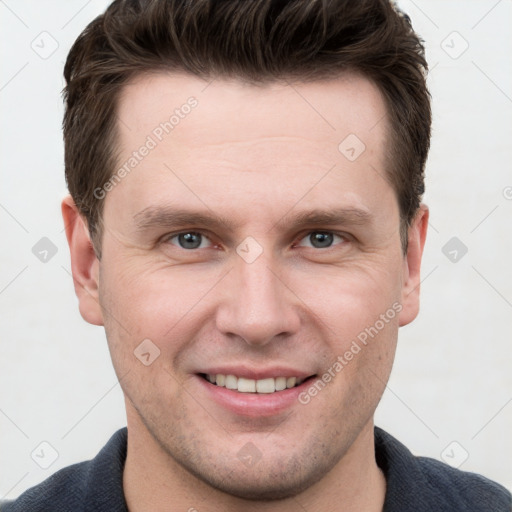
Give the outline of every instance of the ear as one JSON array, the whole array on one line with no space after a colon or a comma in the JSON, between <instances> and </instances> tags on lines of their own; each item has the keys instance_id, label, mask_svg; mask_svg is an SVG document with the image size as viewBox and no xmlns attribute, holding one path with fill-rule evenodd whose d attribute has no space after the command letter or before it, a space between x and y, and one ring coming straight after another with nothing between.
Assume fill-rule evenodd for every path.
<instances>
[{"instance_id":1,"label":"ear","mask_svg":"<svg viewBox=\"0 0 512 512\"><path fill-rule=\"evenodd\" d=\"M404 257L403 268L402 297L402 310L399 316L399 325L403 326L408 324L414 320L418 314L419 310L420 280L420 270L422 257L428 225L429 211L426 205L421 204L412 223L408 230L408 242L407 253Z\"/></svg>"},{"instance_id":2,"label":"ear","mask_svg":"<svg viewBox=\"0 0 512 512\"><path fill-rule=\"evenodd\" d=\"M101 309L99 302L99 261L95 253L93 245L90 239L88 228L84 219L81 215L71 196L67 195L63 200L61 205L67 240L70 249L72 273L75 291L79 301L79 309L82 317L89 323L96 325L103 325L103 321Z\"/></svg>"}]
</instances>

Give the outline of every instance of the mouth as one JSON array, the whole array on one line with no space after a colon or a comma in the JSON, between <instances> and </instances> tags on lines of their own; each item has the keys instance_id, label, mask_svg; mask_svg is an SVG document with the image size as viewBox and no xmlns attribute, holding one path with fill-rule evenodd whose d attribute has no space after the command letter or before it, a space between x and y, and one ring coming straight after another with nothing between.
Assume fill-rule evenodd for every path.
<instances>
[{"instance_id":1,"label":"mouth","mask_svg":"<svg viewBox=\"0 0 512 512\"><path fill-rule=\"evenodd\" d=\"M293 376L279 376L260 379L254 379L239 377L229 374L206 374L202 373L198 375L211 384L223 388L245 394L273 394L297 387L306 382L304 381L315 378L317 374L304 378Z\"/></svg>"}]
</instances>

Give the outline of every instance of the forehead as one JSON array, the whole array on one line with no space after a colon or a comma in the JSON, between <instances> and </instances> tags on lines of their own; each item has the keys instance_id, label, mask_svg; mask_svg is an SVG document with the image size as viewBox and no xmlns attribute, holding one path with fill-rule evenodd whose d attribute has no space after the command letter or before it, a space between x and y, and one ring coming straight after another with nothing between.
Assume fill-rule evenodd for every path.
<instances>
[{"instance_id":1,"label":"forehead","mask_svg":"<svg viewBox=\"0 0 512 512\"><path fill-rule=\"evenodd\" d=\"M357 134L366 142L370 143L381 134L386 125L386 111L380 91L370 80L359 74L347 73L334 79L303 83L281 81L261 84L249 84L241 81L216 78L208 82L187 74L173 73L155 73L137 76L122 89L118 105L122 142L130 142L138 130L150 134L159 124L170 120L173 114L181 120L183 115L189 118L186 124L198 130L196 142L202 145L206 142L217 143L225 142L226 136L237 134L237 138L261 136L271 137L278 135L302 136L309 130L308 136L319 140L332 139L336 142L348 129ZM188 116L187 102L191 102L193 97L199 108L192 108L195 115ZM175 129L172 135L178 141L183 130ZM179 122L174 118L174 128L178 128Z\"/></svg>"},{"instance_id":2,"label":"forehead","mask_svg":"<svg viewBox=\"0 0 512 512\"><path fill-rule=\"evenodd\" d=\"M344 198L356 205L390 193L390 187L383 178L385 147L388 124L384 102L378 88L366 78L356 74L348 74L336 79L305 83L272 83L256 85L218 78L209 83L189 75L159 73L137 77L123 89L118 105L119 153L119 167L126 166L123 180L108 195L107 205L117 198L133 214L156 203L174 203L190 199L198 204L209 202L227 211L250 202L256 206L273 209L276 199L285 208L293 205L307 192L307 201L333 203Z\"/></svg>"}]
</instances>

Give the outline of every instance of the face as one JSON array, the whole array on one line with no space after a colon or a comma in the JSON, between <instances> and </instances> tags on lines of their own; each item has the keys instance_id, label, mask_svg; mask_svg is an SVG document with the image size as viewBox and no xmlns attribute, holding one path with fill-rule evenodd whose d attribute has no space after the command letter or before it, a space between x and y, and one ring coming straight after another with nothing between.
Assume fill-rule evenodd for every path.
<instances>
[{"instance_id":1,"label":"face","mask_svg":"<svg viewBox=\"0 0 512 512\"><path fill-rule=\"evenodd\" d=\"M293 496L360 452L361 439L373 434L372 417L390 373L399 326L411 321L417 313L418 270L426 216L423 210L409 231L410 249L405 257L400 246L398 201L385 176L386 110L379 92L368 80L355 75L311 84L254 86L217 79L209 85L193 77L160 74L138 78L124 89L119 106L119 165L127 170L105 188L101 263L89 255L88 294L81 294L81 312L85 319L105 326L113 363L126 397L129 430L147 438L170 464L184 469L205 483L238 497L266 499Z\"/></svg>"}]
</instances>

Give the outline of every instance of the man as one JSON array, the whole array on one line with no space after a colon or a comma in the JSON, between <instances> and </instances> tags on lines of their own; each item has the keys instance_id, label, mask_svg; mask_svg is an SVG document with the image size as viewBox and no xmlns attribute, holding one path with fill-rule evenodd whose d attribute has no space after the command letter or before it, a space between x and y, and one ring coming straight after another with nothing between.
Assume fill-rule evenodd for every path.
<instances>
[{"instance_id":1,"label":"man","mask_svg":"<svg viewBox=\"0 0 512 512\"><path fill-rule=\"evenodd\" d=\"M87 27L72 48L66 64L66 110L64 122L66 173L70 194L62 206L80 311L85 321L105 327L112 360L126 398L127 428L117 432L94 460L65 468L1 509L7 511L292 511L511 511L512 498L506 490L478 475L463 473L429 459L417 458L388 434L374 426L373 415L390 374L399 328L413 321L418 311L421 257L427 231L428 209L421 201L425 163L429 148L431 116L423 48L407 19L386 0L321 2L308 1L117 1Z\"/></svg>"}]
</instances>

